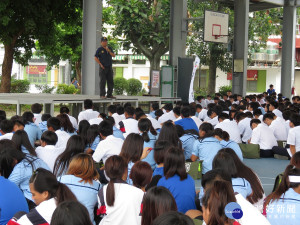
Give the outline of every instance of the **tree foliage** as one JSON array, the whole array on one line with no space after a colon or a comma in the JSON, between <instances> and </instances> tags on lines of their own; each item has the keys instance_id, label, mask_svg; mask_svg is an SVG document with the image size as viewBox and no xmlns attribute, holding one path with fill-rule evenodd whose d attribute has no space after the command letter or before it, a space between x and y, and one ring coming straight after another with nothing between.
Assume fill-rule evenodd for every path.
<instances>
[{"instance_id":1,"label":"tree foliage","mask_svg":"<svg viewBox=\"0 0 300 225\"><path fill-rule=\"evenodd\" d=\"M10 92L11 72L13 60L14 58L20 64L25 65L28 63L28 59L32 56L32 51L35 47L35 41L38 40L41 45L48 43L48 39L55 33L55 24L59 24L61 22L68 21L76 17L73 9L77 7L82 2L79 0L67 0L63 1L59 0L1 0L0 3L0 42L4 44L5 52L2 68L2 80L0 90L0 92Z\"/></svg>"},{"instance_id":2,"label":"tree foliage","mask_svg":"<svg viewBox=\"0 0 300 225\"><path fill-rule=\"evenodd\" d=\"M121 37L120 40L124 49L127 50L132 48L134 52L145 55L149 60L151 65L151 69L159 69L160 57L166 53L169 49L169 29L170 7L170 0L151 0L147 1L135 0L107 0L108 4L113 7L113 11L116 17L114 22L115 26L113 34L115 36Z\"/></svg>"}]
</instances>

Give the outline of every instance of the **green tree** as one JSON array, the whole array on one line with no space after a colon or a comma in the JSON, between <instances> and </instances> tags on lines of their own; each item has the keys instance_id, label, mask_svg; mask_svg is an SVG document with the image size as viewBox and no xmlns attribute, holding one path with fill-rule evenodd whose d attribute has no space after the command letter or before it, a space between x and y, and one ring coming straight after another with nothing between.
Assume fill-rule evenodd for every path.
<instances>
[{"instance_id":1,"label":"green tree","mask_svg":"<svg viewBox=\"0 0 300 225\"><path fill-rule=\"evenodd\" d=\"M151 0L147 1L133 0L107 0L108 4L113 7L115 18L115 26L113 34L116 37L121 37L120 40L124 49L126 50L131 49L138 54L144 54L150 62L150 71L160 68L160 57L166 53L169 49L169 29L170 7L170 0Z\"/></svg>"},{"instance_id":2,"label":"green tree","mask_svg":"<svg viewBox=\"0 0 300 225\"><path fill-rule=\"evenodd\" d=\"M5 53L2 66L2 80L0 90L2 92L10 93L11 74L12 66L14 58L19 63L23 65L27 64L28 60L32 55L32 51L35 47L35 41L38 40L41 45L47 42L47 38L49 38L55 30L55 24L75 18L74 9L80 4L81 0L67 0L63 1L59 0L1 0L0 3L0 42L4 44Z\"/></svg>"}]
</instances>

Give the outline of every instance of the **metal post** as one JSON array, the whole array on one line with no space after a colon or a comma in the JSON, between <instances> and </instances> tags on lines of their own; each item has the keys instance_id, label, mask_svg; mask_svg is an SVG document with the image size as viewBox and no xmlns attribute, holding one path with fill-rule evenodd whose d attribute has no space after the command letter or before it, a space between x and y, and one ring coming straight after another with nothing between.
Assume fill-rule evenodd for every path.
<instances>
[{"instance_id":1,"label":"metal post","mask_svg":"<svg viewBox=\"0 0 300 225\"><path fill-rule=\"evenodd\" d=\"M233 47L234 45L233 54L233 70L232 91L235 94L240 94L244 96L246 95L247 68L248 48L248 39L249 17L249 0L234 0L234 10L235 16L234 21L234 42Z\"/></svg>"},{"instance_id":2,"label":"metal post","mask_svg":"<svg viewBox=\"0 0 300 225\"><path fill-rule=\"evenodd\" d=\"M282 47L282 57L281 80L281 93L286 97L291 97L291 93L292 81L294 80L295 68L295 50L296 16L296 8L293 3L290 2L292 1L285 1L285 3L283 15L283 24Z\"/></svg>"},{"instance_id":3,"label":"metal post","mask_svg":"<svg viewBox=\"0 0 300 225\"><path fill-rule=\"evenodd\" d=\"M187 19L186 21L187 13L187 1L185 0L171 0L170 3L170 14L171 12L170 19L170 65L174 67L174 97L178 96L177 95L177 88L178 74L177 70L178 62L178 57L185 57L186 46L187 32Z\"/></svg>"},{"instance_id":4,"label":"metal post","mask_svg":"<svg viewBox=\"0 0 300 225\"><path fill-rule=\"evenodd\" d=\"M83 5L83 28L82 35L83 33L82 54L82 93L89 95L100 95L99 82L99 66L94 59L94 55L98 47L99 47L102 33L102 0L84 0Z\"/></svg>"}]
</instances>

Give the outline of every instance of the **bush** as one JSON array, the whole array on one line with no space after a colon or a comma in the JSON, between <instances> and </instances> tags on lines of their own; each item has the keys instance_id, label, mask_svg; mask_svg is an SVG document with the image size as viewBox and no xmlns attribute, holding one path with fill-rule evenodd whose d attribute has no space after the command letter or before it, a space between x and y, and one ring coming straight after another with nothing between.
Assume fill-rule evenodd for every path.
<instances>
[{"instance_id":1,"label":"bush","mask_svg":"<svg viewBox=\"0 0 300 225\"><path fill-rule=\"evenodd\" d=\"M30 88L30 82L27 80L20 80L12 79L11 82L11 93L28 93L28 92Z\"/></svg>"},{"instance_id":2,"label":"bush","mask_svg":"<svg viewBox=\"0 0 300 225\"><path fill-rule=\"evenodd\" d=\"M114 91L116 95L123 95L124 91L125 91L128 84L126 79L122 77L116 77L114 80Z\"/></svg>"},{"instance_id":3,"label":"bush","mask_svg":"<svg viewBox=\"0 0 300 225\"><path fill-rule=\"evenodd\" d=\"M232 86L230 85L226 85L224 86L220 86L219 89L219 93L222 95L220 96L227 94L228 91L232 91Z\"/></svg>"},{"instance_id":4,"label":"bush","mask_svg":"<svg viewBox=\"0 0 300 225\"><path fill-rule=\"evenodd\" d=\"M74 85L70 84L72 85L62 84L58 84L56 92L58 94L75 94L79 93L79 89L76 89Z\"/></svg>"},{"instance_id":5,"label":"bush","mask_svg":"<svg viewBox=\"0 0 300 225\"><path fill-rule=\"evenodd\" d=\"M56 88L54 87L52 87L46 84L42 85L40 85L36 84L35 87L42 93L50 93L51 95L52 91Z\"/></svg>"},{"instance_id":6,"label":"bush","mask_svg":"<svg viewBox=\"0 0 300 225\"><path fill-rule=\"evenodd\" d=\"M194 95L195 99L199 96L202 96L206 97L208 93L208 89L206 88L198 88L194 91Z\"/></svg>"},{"instance_id":7,"label":"bush","mask_svg":"<svg viewBox=\"0 0 300 225\"><path fill-rule=\"evenodd\" d=\"M139 91L140 93L142 89L142 84L140 80L133 78L132 78L127 81L128 84L126 88L127 95L131 96L135 96L138 95Z\"/></svg>"}]
</instances>

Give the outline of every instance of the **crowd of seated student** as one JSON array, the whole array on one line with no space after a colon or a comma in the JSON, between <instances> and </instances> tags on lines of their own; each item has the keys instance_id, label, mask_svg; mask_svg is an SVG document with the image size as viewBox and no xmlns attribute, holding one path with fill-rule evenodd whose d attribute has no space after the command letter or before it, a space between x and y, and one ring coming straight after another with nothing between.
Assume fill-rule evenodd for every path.
<instances>
[{"instance_id":1,"label":"crowd of seated student","mask_svg":"<svg viewBox=\"0 0 300 225\"><path fill-rule=\"evenodd\" d=\"M146 114L141 108L133 108L128 102L124 105L112 105L108 107L108 115L96 111L91 100L84 100L84 111L80 112L78 120L69 115L70 111L66 106L61 107L59 116L53 117L48 114L41 114L42 108L40 104L33 104L30 112L24 112L22 117L17 116L7 119L5 111L0 111L0 198L0 225L8 223L13 224L63 224L68 215L78 219L78 224L139 224L145 225L158 224L176 224L179 220L186 224L255 224L282 224L284 220L289 224L297 224L300 207L300 175L299 171L300 139L300 99L296 96L290 101L277 94L240 97L229 93L221 98L217 93L215 99L199 97L195 103L188 104L178 102L175 107L170 102L160 109L157 103L152 103L150 114ZM291 158L291 163L282 176L281 182L272 194L266 197L261 182L253 170L244 164L240 144L259 144L261 157ZM185 163L202 160L202 187L196 191L193 178L186 172ZM240 220L229 219L224 213L225 205L234 201L241 205L244 215ZM287 207L292 204L297 215L285 215L283 219L274 208ZM286 141L288 146L278 146L279 141ZM192 220L182 214L188 215Z\"/></svg>"}]
</instances>

